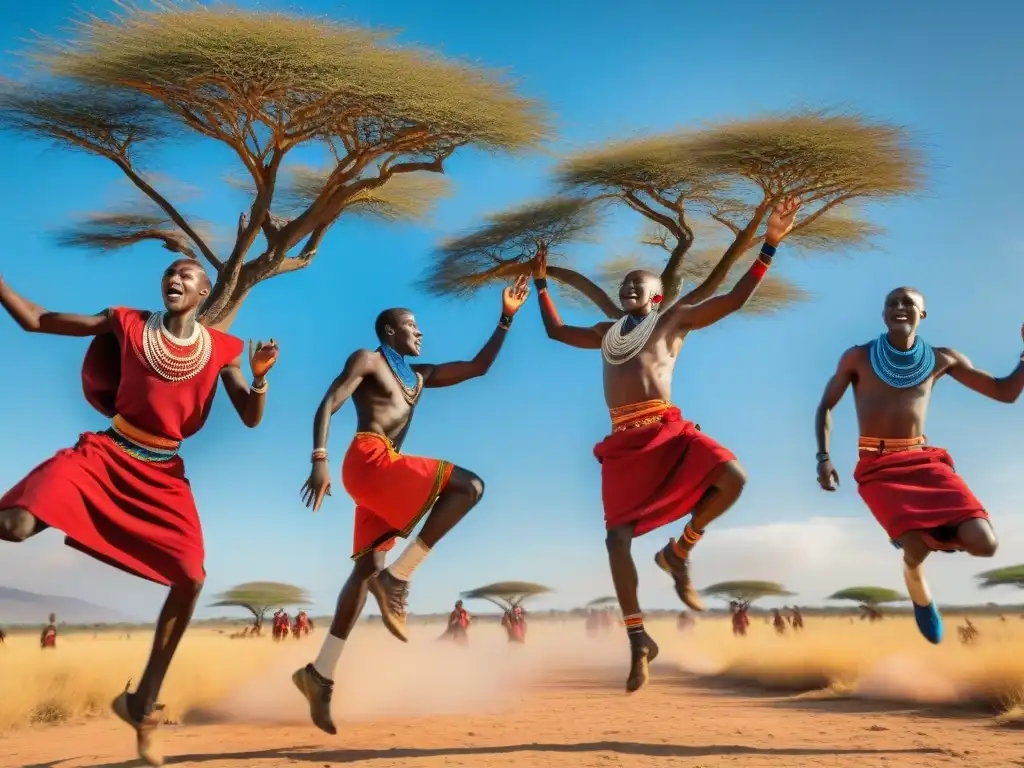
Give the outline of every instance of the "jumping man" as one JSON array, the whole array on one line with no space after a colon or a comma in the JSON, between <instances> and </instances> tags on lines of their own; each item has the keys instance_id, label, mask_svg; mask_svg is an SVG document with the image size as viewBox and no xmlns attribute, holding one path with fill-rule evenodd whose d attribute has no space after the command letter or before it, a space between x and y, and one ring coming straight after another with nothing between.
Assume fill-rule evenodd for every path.
<instances>
[{"instance_id":1,"label":"jumping man","mask_svg":"<svg viewBox=\"0 0 1024 768\"><path fill-rule=\"evenodd\" d=\"M923 575L922 564L931 551L964 551L978 557L991 557L997 549L997 540L986 510L955 471L953 462L946 450L926 445L924 429L931 392L936 381L945 374L970 389L999 402L1015 403L1024 388L1024 354L1014 372L1002 379L975 368L965 356L951 348L932 347L917 335L919 322L927 317L923 295L914 289L901 286L888 294L882 315L887 331L871 342L847 349L826 387L815 415L818 484L826 491L835 491L839 479L829 454L832 411L852 384L860 436L858 444L860 458L853 474L861 497L893 543L903 551L905 579L920 632L933 644L942 641L942 620Z\"/></svg>"},{"instance_id":2,"label":"jumping man","mask_svg":"<svg viewBox=\"0 0 1024 768\"><path fill-rule=\"evenodd\" d=\"M315 662L295 672L292 680L309 702L313 724L330 734L337 733L330 712L334 673L345 643L362 610L369 591L374 595L388 630L403 642L407 641L406 608L410 577L436 544L479 502L485 487L480 477L446 461L400 454L422 389L448 387L485 375L500 351L514 316L528 296L528 285L525 277L504 290L502 314L493 334L473 360L435 365L409 364L405 357L418 357L423 337L412 313L406 309L387 309L378 316L375 329L381 345L374 351L358 350L349 357L344 368L326 393L314 417L312 470L302 490L305 504L317 511L332 488L326 450L331 416L351 397L357 412L357 432L342 462L342 483L355 503L354 568L340 594L330 631ZM408 538L423 516L427 516L419 535L388 568L384 568L386 552L392 548L396 537Z\"/></svg>"},{"instance_id":3,"label":"jumping man","mask_svg":"<svg viewBox=\"0 0 1024 768\"><path fill-rule=\"evenodd\" d=\"M203 537L198 513L178 450L182 441L200 431L210 411L219 377L245 426L256 427L261 421L267 387L265 377L277 359L277 344L250 346L251 388L241 370L243 341L201 325L195 317L212 286L204 270L193 260L178 260L164 270L161 286L165 312L152 312L116 307L91 316L51 312L23 298L0 280L0 303L25 331L76 337L94 336L83 365L82 378L86 400L112 422L107 431L82 433L77 444L39 465L0 500L0 540L20 543L50 526L64 532L67 544L122 570L170 588L156 626L153 648L136 692L123 692L113 703L114 712L136 731L139 757L152 766L164 761L156 737L156 700L173 655L190 620L205 577Z\"/></svg>"},{"instance_id":4,"label":"jumping man","mask_svg":"<svg viewBox=\"0 0 1024 768\"><path fill-rule=\"evenodd\" d=\"M691 610L705 610L689 576L689 554L707 526L736 503L746 479L735 455L702 433L696 424L683 420L679 409L670 404L673 369L685 337L690 331L709 326L742 308L766 275L777 246L791 229L801 201L789 198L777 207L768 221L765 242L758 258L730 292L690 305L681 300L666 310L661 309L662 284L658 276L639 270L626 275L618 292L624 314L616 323L601 322L589 328L563 325L546 286L546 247L539 248L534 272L544 326L549 338L577 348L603 350L604 395L611 414L612 433L593 449L602 467L602 492L611 572L631 646L631 665L626 692L638 691L649 679L648 664L658 654L658 647L645 630L638 597L638 576L631 552L631 540L692 513L679 541L671 540L656 556L657 565L673 577L677 594Z\"/></svg>"}]
</instances>

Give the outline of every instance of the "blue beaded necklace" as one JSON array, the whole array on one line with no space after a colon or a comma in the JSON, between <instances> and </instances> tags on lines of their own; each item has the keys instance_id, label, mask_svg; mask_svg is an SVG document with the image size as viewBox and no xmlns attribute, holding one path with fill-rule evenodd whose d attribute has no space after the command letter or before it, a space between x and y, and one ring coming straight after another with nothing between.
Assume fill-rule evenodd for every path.
<instances>
[{"instance_id":1,"label":"blue beaded necklace","mask_svg":"<svg viewBox=\"0 0 1024 768\"><path fill-rule=\"evenodd\" d=\"M410 403L414 401L418 395L420 379L402 355L386 344L378 348L383 355L390 369L407 396Z\"/></svg>"},{"instance_id":2,"label":"blue beaded necklace","mask_svg":"<svg viewBox=\"0 0 1024 768\"><path fill-rule=\"evenodd\" d=\"M925 381L933 372L936 360L933 348L918 336L911 348L905 351L896 349L889 341L884 333L870 344L870 362L875 374L885 383L893 388L904 389L915 387Z\"/></svg>"}]
</instances>

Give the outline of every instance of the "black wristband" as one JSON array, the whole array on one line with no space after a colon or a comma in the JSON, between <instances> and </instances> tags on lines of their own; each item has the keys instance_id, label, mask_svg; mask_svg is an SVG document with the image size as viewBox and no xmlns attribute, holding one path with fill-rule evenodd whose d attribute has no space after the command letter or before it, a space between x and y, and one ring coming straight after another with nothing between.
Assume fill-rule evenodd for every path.
<instances>
[{"instance_id":1,"label":"black wristband","mask_svg":"<svg viewBox=\"0 0 1024 768\"><path fill-rule=\"evenodd\" d=\"M777 248L764 241L762 245L759 257L766 263L770 264L776 252Z\"/></svg>"},{"instance_id":2,"label":"black wristband","mask_svg":"<svg viewBox=\"0 0 1024 768\"><path fill-rule=\"evenodd\" d=\"M504 314L502 314L499 320L498 326L503 329L508 330L511 325L513 320L513 316Z\"/></svg>"},{"instance_id":3,"label":"black wristband","mask_svg":"<svg viewBox=\"0 0 1024 768\"><path fill-rule=\"evenodd\" d=\"M547 289L548 285L546 277L539 277L534 279L534 283L536 287L540 290Z\"/></svg>"},{"instance_id":4,"label":"black wristband","mask_svg":"<svg viewBox=\"0 0 1024 768\"><path fill-rule=\"evenodd\" d=\"M816 459L819 464L830 460L830 454L827 452L820 452L816 454Z\"/></svg>"}]
</instances>

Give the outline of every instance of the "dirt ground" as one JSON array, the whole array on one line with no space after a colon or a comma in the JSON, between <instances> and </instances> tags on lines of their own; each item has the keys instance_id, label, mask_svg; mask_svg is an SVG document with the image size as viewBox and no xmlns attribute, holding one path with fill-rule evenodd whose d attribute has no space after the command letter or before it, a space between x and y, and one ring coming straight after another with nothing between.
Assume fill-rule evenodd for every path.
<instances>
[{"instance_id":1,"label":"dirt ground","mask_svg":"<svg viewBox=\"0 0 1024 768\"><path fill-rule=\"evenodd\" d=\"M388 768L566 766L772 766L776 768L819 766L1024 766L1021 732L1001 729L978 712L851 700L821 701L725 688L681 672L661 669L650 686L634 698L623 695L621 670L608 669L567 676L550 675L517 694L517 700L500 713L343 721L338 737L328 737L309 726L293 724L186 724L165 729L167 765L213 768L358 765ZM131 734L112 720L100 719L75 725L36 727L7 734L0 741L0 765L12 768L128 768L136 765Z\"/></svg>"}]
</instances>

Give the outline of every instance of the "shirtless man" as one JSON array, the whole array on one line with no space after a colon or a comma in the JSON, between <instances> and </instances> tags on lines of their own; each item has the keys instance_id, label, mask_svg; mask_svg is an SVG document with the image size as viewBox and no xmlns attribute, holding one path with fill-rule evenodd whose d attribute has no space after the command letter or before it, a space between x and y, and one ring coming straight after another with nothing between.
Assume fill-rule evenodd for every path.
<instances>
[{"instance_id":1,"label":"shirtless man","mask_svg":"<svg viewBox=\"0 0 1024 768\"><path fill-rule=\"evenodd\" d=\"M449 387L486 374L499 353L515 315L528 296L528 282L525 277L503 291L502 315L493 334L473 360L433 365L407 363L406 357L419 357L423 336L411 311L404 309L387 309L379 315L375 328L381 346L375 351L361 349L352 354L324 397L314 417L312 470L302 490L304 503L317 511L332 487L326 449L331 416L351 397L357 413L357 431L342 463L342 482L355 503L354 568L339 596L334 619L316 661L294 672L292 680L308 701L313 724L330 735L337 732L330 713L334 673L346 641L362 611L368 592L376 599L385 625L398 639L407 642L406 608L410 576L435 545L482 499L484 482L472 472L445 461L400 454L422 389ZM389 568L385 568L385 556L397 537L407 538L425 515L423 529Z\"/></svg>"},{"instance_id":2,"label":"shirtless man","mask_svg":"<svg viewBox=\"0 0 1024 768\"><path fill-rule=\"evenodd\" d=\"M741 309L766 275L777 246L792 228L801 201L789 198L779 205L768 220L765 243L749 271L728 292L695 305L681 300L666 310L661 310L662 281L650 272L634 271L625 277L618 292L624 314L618 322L602 322L590 327L570 327L561 322L546 284L546 247L538 250L534 271L544 327L550 338L573 347L602 350L605 399L611 413L612 433L593 449L602 467L602 493L607 533L606 542L613 581L631 646L631 666L626 686L627 692L637 691L649 680L649 664L658 654L658 647L645 631L638 596L638 576L631 552L631 540L693 513L678 542L672 539L656 556L657 565L673 577L677 594L692 610L705 610L689 576L689 554L707 526L730 508L740 496L746 476L733 454L702 433L696 424L683 420L679 409L671 405L672 374L685 337L690 331L706 327Z\"/></svg>"},{"instance_id":3,"label":"shirtless man","mask_svg":"<svg viewBox=\"0 0 1024 768\"><path fill-rule=\"evenodd\" d=\"M834 492L840 481L829 454L832 411L852 384L860 436L858 446L860 458L854 473L860 495L890 539L903 553L905 579L919 630L932 643L940 643L943 633L941 617L923 576L922 564L931 551L964 551L980 558L993 556L998 542L986 511L955 470L951 456L943 449L926 445L924 427L931 393L936 381L945 374L970 389L999 402L1015 403L1024 388L1024 354L1014 372L1002 379L975 368L965 356L951 348L931 347L917 335L919 323L927 317L924 296L914 288L900 287L887 294L882 316L887 331L873 341L847 349L840 359L837 370L827 384L816 413L817 475L821 488Z\"/></svg>"}]
</instances>

